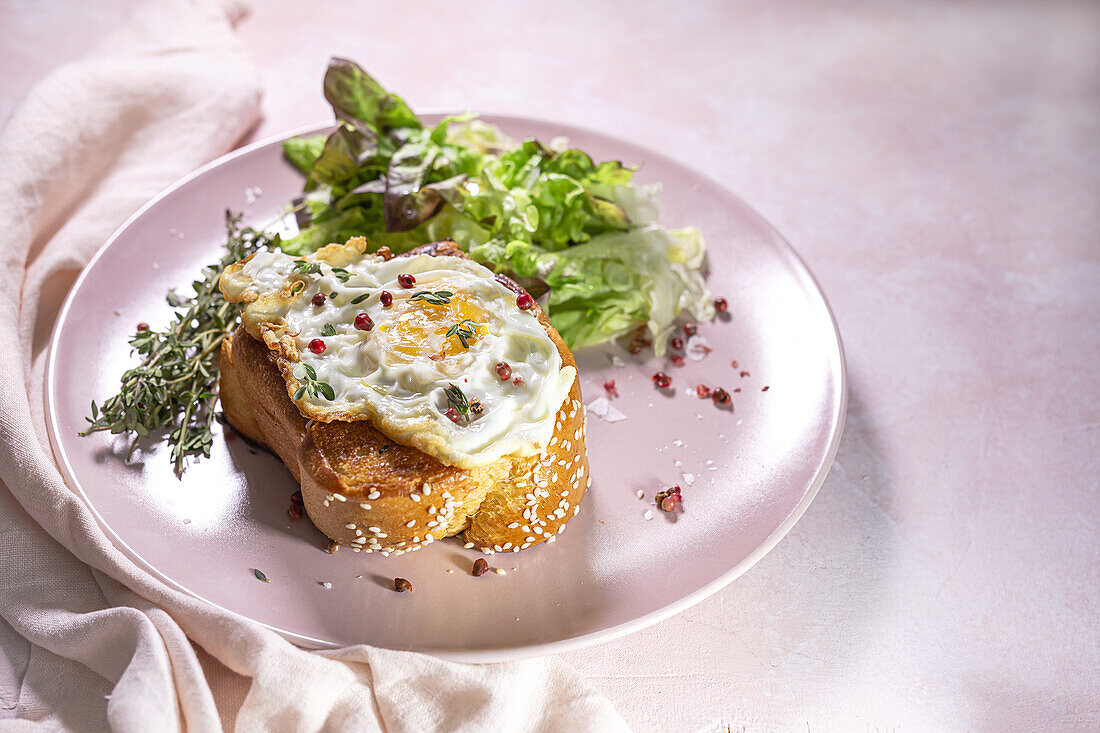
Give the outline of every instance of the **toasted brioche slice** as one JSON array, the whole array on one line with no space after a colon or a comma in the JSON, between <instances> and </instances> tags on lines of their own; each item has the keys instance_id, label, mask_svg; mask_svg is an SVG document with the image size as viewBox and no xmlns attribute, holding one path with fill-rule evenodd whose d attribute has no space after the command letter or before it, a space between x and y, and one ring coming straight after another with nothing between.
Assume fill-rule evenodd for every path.
<instances>
[{"instance_id":1,"label":"toasted brioche slice","mask_svg":"<svg viewBox=\"0 0 1100 733\"><path fill-rule=\"evenodd\" d=\"M422 547L436 540L461 533L466 541L485 552L517 551L554 538L577 512L590 481L585 446L585 419L578 378L555 416L554 434L544 452L531 458L508 457L469 470L447 465L416 448L393 441L367 420L319 422L305 418L287 394L285 379L267 345L240 328L222 343L220 397L227 420L245 436L272 449L300 482L306 511L316 526L330 538L353 549L398 554ZM538 305L533 312L556 346L565 365L576 367L573 356ZM452 241L444 241L413 250L418 254L465 256ZM497 276L501 283L518 293L523 292L513 281Z\"/></svg>"}]
</instances>

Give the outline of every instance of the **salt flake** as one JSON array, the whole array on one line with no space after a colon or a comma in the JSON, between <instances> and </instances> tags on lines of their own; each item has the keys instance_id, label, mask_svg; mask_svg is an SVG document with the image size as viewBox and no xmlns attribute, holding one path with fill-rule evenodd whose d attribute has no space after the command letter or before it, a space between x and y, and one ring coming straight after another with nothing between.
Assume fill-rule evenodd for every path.
<instances>
[{"instance_id":1,"label":"salt flake","mask_svg":"<svg viewBox=\"0 0 1100 733\"><path fill-rule=\"evenodd\" d=\"M588 411L594 416L611 423L621 421L626 419L626 415L620 411L605 397L598 397L591 402L586 406Z\"/></svg>"},{"instance_id":2,"label":"salt flake","mask_svg":"<svg viewBox=\"0 0 1100 733\"><path fill-rule=\"evenodd\" d=\"M685 353L688 358L694 361L702 361L712 350L704 336L697 334L688 338L685 348Z\"/></svg>"}]
</instances>

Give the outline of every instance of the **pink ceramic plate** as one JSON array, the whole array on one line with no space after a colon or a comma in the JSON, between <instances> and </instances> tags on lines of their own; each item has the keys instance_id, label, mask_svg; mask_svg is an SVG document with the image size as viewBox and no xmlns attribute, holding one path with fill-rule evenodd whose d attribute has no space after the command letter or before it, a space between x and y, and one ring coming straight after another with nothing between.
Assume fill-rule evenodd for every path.
<instances>
[{"instance_id":1,"label":"pink ceramic plate","mask_svg":"<svg viewBox=\"0 0 1100 733\"><path fill-rule=\"evenodd\" d=\"M281 157L281 139L261 142L224 157L178 183L134 215L93 258L70 293L54 333L48 372L48 411L55 451L72 487L86 499L110 539L133 560L170 585L261 623L306 646L369 644L471 661L493 661L564 650L638 630L698 602L739 576L777 543L807 508L833 460L842 428L846 398L844 362L836 326L822 294L807 269L778 233L745 203L709 179L655 152L592 131L513 117L490 117L514 138L565 136L595 157L643 164L637 180L664 182L660 214L665 225L699 225L710 249L710 288L730 301L729 317L700 328L714 351L680 369L606 345L577 352L586 403L604 394L603 382L615 379L620 397L612 403L627 419L611 423L590 416L588 445L593 483L579 514L556 543L488 558L507 575L470 576L474 554L452 539L402 557L325 552L326 539L306 521L291 523L285 513L296 484L278 459L217 433L211 459L192 463L181 481L175 478L163 445L123 462L119 452L124 441L103 433L78 438L90 401L116 392L121 372L133 362L126 341L138 322L164 324L171 314L163 295L170 286L185 292L202 266L220 257L224 209L242 210L254 226L274 220L302 187L302 178ZM673 483L683 486L683 510L668 516L653 505L654 492ZM693 393L698 383L734 390L734 411L723 411ZM661 367L674 377L672 397L656 392L649 377ZM412 580L412 595L392 591L395 575ZM261 569L272 582L258 582L251 569Z\"/></svg>"}]
</instances>

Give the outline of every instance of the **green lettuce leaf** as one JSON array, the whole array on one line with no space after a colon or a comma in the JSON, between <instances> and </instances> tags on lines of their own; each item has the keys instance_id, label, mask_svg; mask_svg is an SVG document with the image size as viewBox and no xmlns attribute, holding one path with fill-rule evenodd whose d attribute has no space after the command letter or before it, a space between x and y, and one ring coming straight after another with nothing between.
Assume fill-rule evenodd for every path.
<instances>
[{"instance_id":1,"label":"green lettuce leaf","mask_svg":"<svg viewBox=\"0 0 1100 733\"><path fill-rule=\"evenodd\" d=\"M616 161L596 162L584 152L556 142L551 147L534 140L517 142L470 114L449 116L427 129L406 104L351 61L331 59L323 88L340 124L330 136L292 139L283 146L288 161L307 174L304 196L295 208L301 232L279 246L297 256L354 236L367 236L371 251L385 245L398 254L428 242L453 237L476 261L540 290L549 286L549 317L572 348L604 342L648 327L658 354L662 353L674 320L685 310L701 321L713 316L713 304L704 284L705 248L697 229L667 230L658 225L657 202L660 186L634 184L634 169Z\"/></svg>"},{"instance_id":2,"label":"green lettuce leaf","mask_svg":"<svg viewBox=\"0 0 1100 733\"><path fill-rule=\"evenodd\" d=\"M676 318L685 309L699 320L708 320L714 317L713 303L703 278L705 251L700 233L695 229L670 230L652 226L627 232L608 233L561 252L547 253L540 258L538 266L550 288L550 318L566 342L575 347L604 342L630 334L645 324L653 337L656 354L662 355Z\"/></svg>"},{"instance_id":3,"label":"green lettuce leaf","mask_svg":"<svg viewBox=\"0 0 1100 733\"><path fill-rule=\"evenodd\" d=\"M308 175L314 164L323 151L327 136L321 135L291 138L284 143L284 154L288 161L303 173Z\"/></svg>"},{"instance_id":4,"label":"green lettuce leaf","mask_svg":"<svg viewBox=\"0 0 1100 733\"><path fill-rule=\"evenodd\" d=\"M313 224L288 240L281 241L278 246L284 252L293 256L299 256L310 253L330 243L344 243L350 238L358 236L370 236L380 228L380 222L369 217L367 208L355 207L338 213Z\"/></svg>"},{"instance_id":5,"label":"green lettuce leaf","mask_svg":"<svg viewBox=\"0 0 1100 733\"><path fill-rule=\"evenodd\" d=\"M633 173L616 161L595 165L589 156L578 150L552 151L535 140L528 140L517 147L498 156L485 156L480 175L471 174L469 183L447 200L456 208L477 221L487 224L495 236L505 241L520 240L530 242L552 252L579 244L607 231L627 231L632 223L623 207L595 193L595 186L606 187L629 180Z\"/></svg>"}]
</instances>

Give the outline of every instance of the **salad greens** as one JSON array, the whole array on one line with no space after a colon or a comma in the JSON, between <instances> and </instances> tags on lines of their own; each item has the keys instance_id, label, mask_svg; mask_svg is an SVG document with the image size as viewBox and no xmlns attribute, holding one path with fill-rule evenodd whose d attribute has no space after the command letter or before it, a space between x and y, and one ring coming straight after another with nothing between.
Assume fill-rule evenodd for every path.
<instances>
[{"instance_id":1,"label":"salad greens","mask_svg":"<svg viewBox=\"0 0 1100 733\"><path fill-rule=\"evenodd\" d=\"M425 126L400 97L389 92L351 60L331 59L324 81L324 92L339 121L331 135L293 138L284 144L285 158L307 176L302 198L295 202L300 233L278 244L285 253L299 256L354 236L367 236L370 248L385 246L398 253L448 236L458 242L474 259L536 291L549 287L548 314L570 347L601 343L647 328L660 355L675 318L685 310L701 321L713 318L713 303L703 280L705 249L698 229L667 230L657 223L658 187L633 184L634 169L615 161L596 162L581 150L548 146L535 140L513 141L496 128L469 115L447 117L432 127Z\"/></svg>"}]
</instances>

